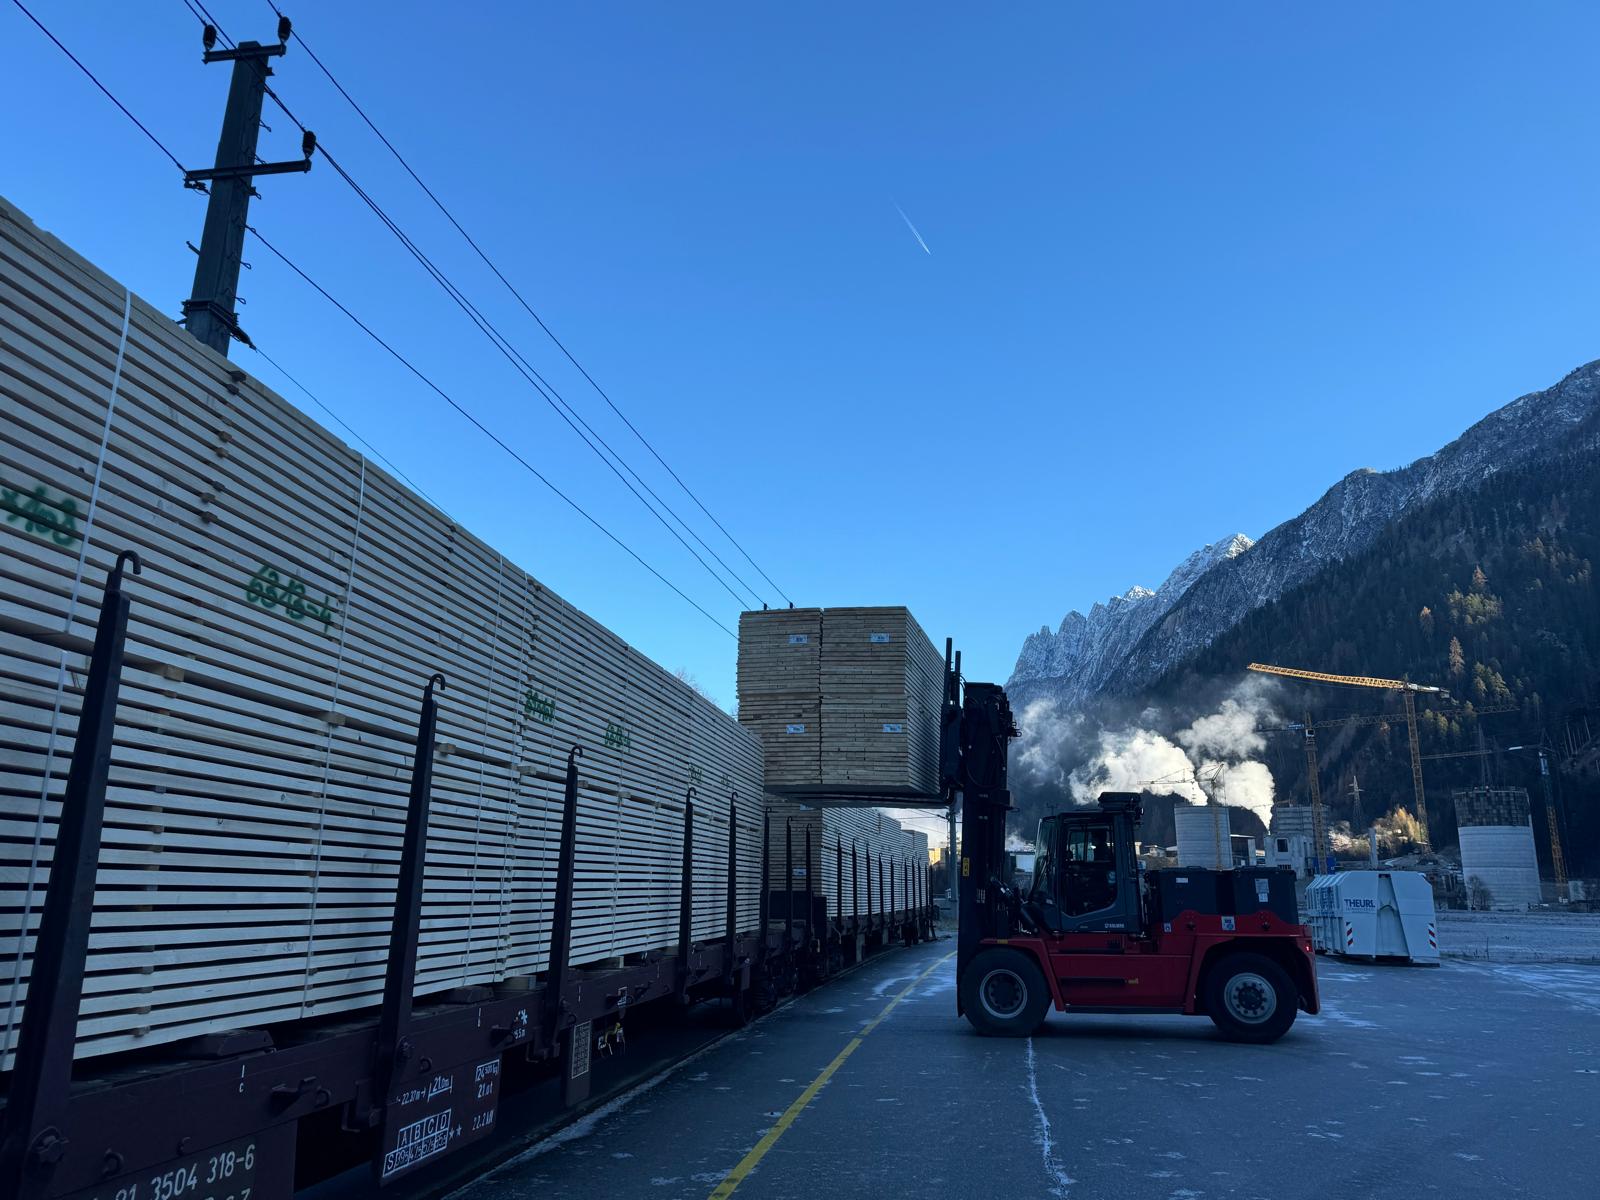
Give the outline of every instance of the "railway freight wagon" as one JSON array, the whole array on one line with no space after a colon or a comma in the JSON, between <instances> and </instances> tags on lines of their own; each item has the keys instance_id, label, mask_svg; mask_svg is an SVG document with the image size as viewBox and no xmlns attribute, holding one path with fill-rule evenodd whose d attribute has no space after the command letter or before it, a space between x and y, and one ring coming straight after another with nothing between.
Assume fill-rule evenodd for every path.
<instances>
[{"instance_id":1,"label":"railway freight wagon","mask_svg":"<svg viewBox=\"0 0 1600 1200\"><path fill-rule=\"evenodd\" d=\"M929 906L927 836L908 831L889 815L868 807L816 808L792 801L774 800L769 806L768 849L775 886L770 899L772 917L779 920L805 922L809 911L813 937L819 930L844 947L844 959L850 961L864 949L852 940L857 937L877 940L902 936L914 941L925 929Z\"/></svg>"},{"instance_id":2,"label":"railway freight wagon","mask_svg":"<svg viewBox=\"0 0 1600 1200\"><path fill-rule=\"evenodd\" d=\"M558 843L570 747L579 746L570 963L626 963L679 945L685 795L695 789L690 936L698 941L761 928L763 760L757 737L321 427L0 202L0 773L0 1068L11 1068L103 585L119 551L137 551L144 570L126 583L132 601L75 1055L83 1057L368 1008L382 999L421 689L436 671L442 676L415 981L417 995L528 981L549 968Z\"/></svg>"}]
</instances>

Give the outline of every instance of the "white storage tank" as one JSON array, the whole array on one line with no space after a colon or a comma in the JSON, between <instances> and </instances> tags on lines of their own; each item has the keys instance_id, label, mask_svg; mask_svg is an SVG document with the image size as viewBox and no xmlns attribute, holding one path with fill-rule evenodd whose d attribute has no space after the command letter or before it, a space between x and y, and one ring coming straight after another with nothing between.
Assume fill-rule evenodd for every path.
<instances>
[{"instance_id":1,"label":"white storage tank","mask_svg":"<svg viewBox=\"0 0 1600 1200\"><path fill-rule=\"evenodd\" d=\"M1219 805L1195 806L1174 805L1178 865L1223 870L1232 868L1230 820L1227 807Z\"/></svg>"},{"instance_id":2,"label":"white storage tank","mask_svg":"<svg viewBox=\"0 0 1600 1200\"><path fill-rule=\"evenodd\" d=\"M1540 881L1527 791L1521 788L1481 787L1454 791L1463 878L1469 904L1484 903L1493 910L1523 911L1541 902Z\"/></svg>"},{"instance_id":3,"label":"white storage tank","mask_svg":"<svg viewBox=\"0 0 1600 1200\"><path fill-rule=\"evenodd\" d=\"M1425 876L1418 872L1357 870L1316 877L1307 887L1304 916L1317 951L1347 957L1402 959L1425 964L1438 964L1439 958L1433 891Z\"/></svg>"}]
</instances>

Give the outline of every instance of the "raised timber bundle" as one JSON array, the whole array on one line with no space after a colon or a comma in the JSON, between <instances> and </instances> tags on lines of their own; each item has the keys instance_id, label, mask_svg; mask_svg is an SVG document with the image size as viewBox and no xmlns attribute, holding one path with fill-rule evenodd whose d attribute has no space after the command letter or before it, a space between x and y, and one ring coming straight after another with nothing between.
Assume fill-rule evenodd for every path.
<instances>
[{"instance_id":1,"label":"raised timber bundle","mask_svg":"<svg viewBox=\"0 0 1600 1200\"><path fill-rule=\"evenodd\" d=\"M943 658L904 606L760 611L741 615L738 683L740 721L759 735L765 748L768 788L789 794L822 793L892 797L928 796L939 792L939 719L943 688Z\"/></svg>"},{"instance_id":2,"label":"raised timber bundle","mask_svg":"<svg viewBox=\"0 0 1600 1200\"><path fill-rule=\"evenodd\" d=\"M118 551L137 550L145 571L128 580L131 614L78 1036L78 1056L153 1045L203 1033L360 1009L380 999L421 690L433 672L443 672L416 992L527 978L547 969L563 784L569 748L581 745L572 963L579 964L676 946L686 790L696 788L691 907L697 941L724 936L730 820L737 833L737 913L741 932L759 925L763 773L760 743L752 733L0 201L0 871L0 1069L8 1069L26 989L102 584Z\"/></svg>"}]
</instances>

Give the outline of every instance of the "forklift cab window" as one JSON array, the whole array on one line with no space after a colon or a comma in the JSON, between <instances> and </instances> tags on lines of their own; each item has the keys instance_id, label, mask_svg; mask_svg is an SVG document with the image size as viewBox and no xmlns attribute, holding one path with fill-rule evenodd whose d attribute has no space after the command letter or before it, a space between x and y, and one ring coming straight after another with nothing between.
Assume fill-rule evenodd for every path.
<instances>
[{"instance_id":1,"label":"forklift cab window","mask_svg":"<svg viewBox=\"0 0 1600 1200\"><path fill-rule=\"evenodd\" d=\"M1117 888L1115 848L1111 825L1078 825L1069 829L1062 845L1062 885L1059 894L1062 909L1067 916L1079 916L1111 907L1116 901Z\"/></svg>"}]
</instances>

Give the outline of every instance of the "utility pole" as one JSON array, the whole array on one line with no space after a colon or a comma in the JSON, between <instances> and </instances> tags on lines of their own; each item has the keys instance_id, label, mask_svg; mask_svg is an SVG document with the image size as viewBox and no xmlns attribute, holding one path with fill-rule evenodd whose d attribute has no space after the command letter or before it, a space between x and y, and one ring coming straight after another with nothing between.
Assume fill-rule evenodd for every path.
<instances>
[{"instance_id":1,"label":"utility pole","mask_svg":"<svg viewBox=\"0 0 1600 1200\"><path fill-rule=\"evenodd\" d=\"M1552 873L1556 888L1557 902L1562 905L1568 902L1568 880L1561 839L1545 739L1541 737L1539 744L1507 747L1508 751L1534 751L1538 758L1550 846Z\"/></svg>"},{"instance_id":2,"label":"utility pole","mask_svg":"<svg viewBox=\"0 0 1600 1200\"><path fill-rule=\"evenodd\" d=\"M956 898L957 890L956 868L957 860L957 809L956 796L952 793L948 809L948 850L946 856L947 877L952 906Z\"/></svg>"},{"instance_id":3,"label":"utility pole","mask_svg":"<svg viewBox=\"0 0 1600 1200\"><path fill-rule=\"evenodd\" d=\"M1304 746L1307 764L1308 788L1312 814L1312 837L1316 868L1314 874L1325 874L1328 870L1328 844L1320 786L1317 747L1315 729L1309 710L1304 719Z\"/></svg>"},{"instance_id":4,"label":"utility pole","mask_svg":"<svg viewBox=\"0 0 1600 1200\"><path fill-rule=\"evenodd\" d=\"M196 338L225 356L232 337L251 344L240 328L235 310L250 197L256 194L252 179L258 175L309 171L315 144L314 134L304 133L301 160L265 164L257 161L257 146L270 57L284 55L291 27L288 17L279 17L277 44L264 46L255 42L242 42L232 49L214 50L217 34L214 26L206 25L203 34L205 64L231 60L234 66L213 169L186 172L185 186L202 189L211 184L191 297L183 305L185 327Z\"/></svg>"}]
</instances>

